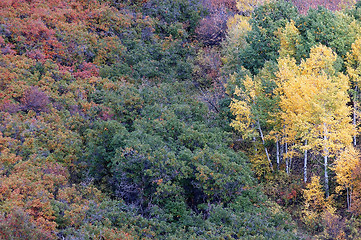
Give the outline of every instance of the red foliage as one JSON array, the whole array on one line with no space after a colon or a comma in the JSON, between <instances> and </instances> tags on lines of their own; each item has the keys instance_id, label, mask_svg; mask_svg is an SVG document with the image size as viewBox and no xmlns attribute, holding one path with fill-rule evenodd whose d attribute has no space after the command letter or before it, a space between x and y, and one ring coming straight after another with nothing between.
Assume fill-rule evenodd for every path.
<instances>
[{"instance_id":1,"label":"red foliage","mask_svg":"<svg viewBox=\"0 0 361 240\"><path fill-rule=\"evenodd\" d=\"M93 76L98 77L99 75L99 70L96 65L92 63L87 63L85 62L81 64L77 70L76 74L75 72L73 77L80 78L84 79L89 78Z\"/></svg>"},{"instance_id":2,"label":"red foliage","mask_svg":"<svg viewBox=\"0 0 361 240\"><path fill-rule=\"evenodd\" d=\"M27 56L30 58L38 60L44 60L46 57L46 55L41 51L37 49L36 50L32 50L27 52Z\"/></svg>"},{"instance_id":3,"label":"red foliage","mask_svg":"<svg viewBox=\"0 0 361 240\"><path fill-rule=\"evenodd\" d=\"M221 57L218 51L216 51L210 47L206 47L201 51L199 52L199 56L194 64L198 67L194 68L196 69L194 73L196 78L201 85L209 85L213 83L214 81L220 77Z\"/></svg>"},{"instance_id":4,"label":"red foliage","mask_svg":"<svg viewBox=\"0 0 361 240\"><path fill-rule=\"evenodd\" d=\"M352 175L352 180L355 184L355 188L353 189L353 193L351 197L351 203L352 201L351 210L352 212L357 215L361 215L361 166L359 165L353 170Z\"/></svg>"},{"instance_id":5,"label":"red foliage","mask_svg":"<svg viewBox=\"0 0 361 240\"><path fill-rule=\"evenodd\" d=\"M103 107L103 110L99 113L99 117L103 120L105 121L110 120L114 117L114 114L111 109L107 107Z\"/></svg>"}]
</instances>

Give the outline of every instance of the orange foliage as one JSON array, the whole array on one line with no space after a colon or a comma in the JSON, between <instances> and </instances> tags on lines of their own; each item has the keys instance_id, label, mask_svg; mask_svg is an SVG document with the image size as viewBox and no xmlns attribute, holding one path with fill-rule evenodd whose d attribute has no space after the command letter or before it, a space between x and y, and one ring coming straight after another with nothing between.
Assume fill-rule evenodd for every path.
<instances>
[{"instance_id":1,"label":"orange foliage","mask_svg":"<svg viewBox=\"0 0 361 240\"><path fill-rule=\"evenodd\" d=\"M66 184L68 175L67 170L58 163L44 161L33 156L31 160L20 162L14 166L13 170L9 176L3 175L0 187L0 198L2 202L0 207L1 211L7 213L12 212L19 208L24 210L29 215L32 222L42 229L48 232L55 232L56 224L54 221L54 212L51 205L51 201L54 197L54 190Z\"/></svg>"}]
</instances>

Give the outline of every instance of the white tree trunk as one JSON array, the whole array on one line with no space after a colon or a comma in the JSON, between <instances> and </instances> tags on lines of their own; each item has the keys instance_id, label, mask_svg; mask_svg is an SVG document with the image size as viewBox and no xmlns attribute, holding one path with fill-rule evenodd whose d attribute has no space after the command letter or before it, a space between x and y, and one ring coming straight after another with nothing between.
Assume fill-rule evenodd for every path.
<instances>
[{"instance_id":1,"label":"white tree trunk","mask_svg":"<svg viewBox=\"0 0 361 240\"><path fill-rule=\"evenodd\" d=\"M358 94L358 89L356 85L355 90L355 95L353 101L353 123L355 130L357 126L357 107L356 102ZM355 134L353 137L353 142L355 148L357 144L356 133Z\"/></svg>"},{"instance_id":2,"label":"white tree trunk","mask_svg":"<svg viewBox=\"0 0 361 240\"><path fill-rule=\"evenodd\" d=\"M305 149L304 156L304 181L306 184L307 180L307 156L308 158L307 153L307 149ZM305 146L307 146L307 140L305 140Z\"/></svg>"},{"instance_id":3,"label":"white tree trunk","mask_svg":"<svg viewBox=\"0 0 361 240\"><path fill-rule=\"evenodd\" d=\"M350 197L349 188L348 187L346 188L347 194L347 206L348 210L350 210L350 206L351 202L350 201Z\"/></svg>"},{"instance_id":4,"label":"white tree trunk","mask_svg":"<svg viewBox=\"0 0 361 240\"><path fill-rule=\"evenodd\" d=\"M279 142L277 138L276 145L276 156L277 166L277 170L279 170L280 160L280 155Z\"/></svg>"},{"instance_id":5,"label":"white tree trunk","mask_svg":"<svg viewBox=\"0 0 361 240\"><path fill-rule=\"evenodd\" d=\"M289 174L289 164L288 159L289 159L287 155L288 151L288 146L286 141L285 146L285 152L286 156L285 159L286 169L286 173Z\"/></svg>"},{"instance_id":6,"label":"white tree trunk","mask_svg":"<svg viewBox=\"0 0 361 240\"><path fill-rule=\"evenodd\" d=\"M326 145L327 143L328 138L327 137L328 133L326 123L324 123L324 138L323 136L324 144L323 150L324 152L324 168L325 188L326 198L330 197L329 196L329 186L328 169L328 160L329 150Z\"/></svg>"},{"instance_id":7,"label":"white tree trunk","mask_svg":"<svg viewBox=\"0 0 361 240\"><path fill-rule=\"evenodd\" d=\"M268 151L265 145L265 142L263 133L260 125L259 120L257 120L257 123L259 131L263 146L264 146L264 149L269 163L271 171L275 170L273 168L273 167L272 163L270 159Z\"/></svg>"}]
</instances>

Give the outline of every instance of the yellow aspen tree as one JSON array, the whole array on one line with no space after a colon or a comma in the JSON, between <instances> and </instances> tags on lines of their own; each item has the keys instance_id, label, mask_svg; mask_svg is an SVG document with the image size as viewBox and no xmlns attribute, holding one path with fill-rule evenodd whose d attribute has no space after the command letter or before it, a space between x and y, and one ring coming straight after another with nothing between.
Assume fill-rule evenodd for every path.
<instances>
[{"instance_id":1,"label":"yellow aspen tree","mask_svg":"<svg viewBox=\"0 0 361 240\"><path fill-rule=\"evenodd\" d=\"M287 56L291 57L295 57L296 55L297 47L300 43L300 35L299 31L295 25L295 23L292 19L290 22L286 23L286 25L284 28L280 28L277 33L277 35L280 41L280 47L279 54L280 58L283 58Z\"/></svg>"},{"instance_id":2,"label":"yellow aspen tree","mask_svg":"<svg viewBox=\"0 0 361 240\"><path fill-rule=\"evenodd\" d=\"M295 59L291 58L288 55L284 58L279 59L279 70L277 74L277 83L279 87L275 90L280 96L280 103L279 101L280 112L276 113L274 117L278 119L278 122L282 125L283 141L286 147L285 157L286 163L286 172L289 174L288 162L290 161L291 157L295 155L298 148L302 148L307 152L307 143L304 147L300 141L301 137L299 136L301 132L306 132L309 127L306 120L309 116L306 109L307 105L307 98L303 98L304 94L303 92L307 92L304 88L304 80L301 76L300 68L296 64ZM307 182L307 158L304 165L304 181ZM292 146L292 148L288 150L288 146ZM307 156L306 152L305 156Z\"/></svg>"},{"instance_id":3,"label":"yellow aspen tree","mask_svg":"<svg viewBox=\"0 0 361 240\"><path fill-rule=\"evenodd\" d=\"M315 231L320 223L321 218L320 216L326 207L325 194L320 183L320 176L313 176L310 183L307 184L306 188L303 192L303 196L305 200L304 205L302 212L302 218L301 218L303 222L310 231Z\"/></svg>"},{"instance_id":4,"label":"yellow aspen tree","mask_svg":"<svg viewBox=\"0 0 361 240\"><path fill-rule=\"evenodd\" d=\"M305 200L305 206L307 206L307 209L310 209L319 213L323 211L326 206L325 196L325 192L322 190L322 186L320 183L320 177L318 176L312 176L311 181L303 192L303 196Z\"/></svg>"},{"instance_id":5,"label":"yellow aspen tree","mask_svg":"<svg viewBox=\"0 0 361 240\"><path fill-rule=\"evenodd\" d=\"M337 194L338 193L343 190L346 190L347 206L348 210L350 210L352 205L352 194L356 183L353 179L353 172L360 163L360 155L359 151L355 148L349 145L345 150L341 152L335 162L333 169L336 174L336 180L339 185L336 189Z\"/></svg>"},{"instance_id":6,"label":"yellow aspen tree","mask_svg":"<svg viewBox=\"0 0 361 240\"><path fill-rule=\"evenodd\" d=\"M230 109L236 119L232 121L231 126L235 128L238 131L242 133L245 138L253 137L258 134L261 140L271 171L273 171L273 165L271 160L269 154L268 150L265 144L265 137L260 122L260 115L259 106L257 105L258 99L262 93L262 89L261 84L258 78L253 79L249 76L247 74L243 82L244 90L238 87L236 89L234 94L240 98L238 99L234 99L230 105Z\"/></svg>"},{"instance_id":7,"label":"yellow aspen tree","mask_svg":"<svg viewBox=\"0 0 361 240\"><path fill-rule=\"evenodd\" d=\"M222 71L231 73L235 71L236 67L239 63L239 59L240 51L246 47L247 45L246 37L248 32L251 30L251 26L249 22L249 17L242 16L237 14L232 17L230 17L227 23L227 33L225 41L222 43L223 47L223 53L224 57L222 59L223 67Z\"/></svg>"},{"instance_id":8,"label":"yellow aspen tree","mask_svg":"<svg viewBox=\"0 0 361 240\"><path fill-rule=\"evenodd\" d=\"M356 130L357 128L358 130L358 123L360 112L360 92L359 92L361 80L361 38L359 38L352 44L351 48L351 52L347 53L345 64L346 62L347 72L347 73L350 79L351 86L352 92L351 90L351 95L353 106L353 124ZM353 145L356 146L357 144L357 132L353 137Z\"/></svg>"},{"instance_id":9,"label":"yellow aspen tree","mask_svg":"<svg viewBox=\"0 0 361 240\"><path fill-rule=\"evenodd\" d=\"M327 198L329 195L329 181L328 172L330 157L334 156L343 148L351 143L354 128L351 123L350 113L351 109L346 105L349 101L348 93L349 85L349 78L341 73L336 73L333 67L337 56L331 49L321 45L311 48L309 59L303 61L297 66L294 59L288 57L279 60L279 67L278 78L280 98L281 117L289 128L297 131L296 137L300 139L305 143L301 148L320 152L323 157L325 190Z\"/></svg>"}]
</instances>

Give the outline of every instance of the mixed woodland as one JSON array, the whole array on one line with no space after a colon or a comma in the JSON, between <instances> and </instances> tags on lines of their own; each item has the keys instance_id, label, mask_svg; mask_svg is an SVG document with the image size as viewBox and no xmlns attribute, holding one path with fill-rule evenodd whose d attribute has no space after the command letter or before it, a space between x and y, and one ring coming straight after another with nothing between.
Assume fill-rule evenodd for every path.
<instances>
[{"instance_id":1,"label":"mixed woodland","mask_svg":"<svg viewBox=\"0 0 361 240\"><path fill-rule=\"evenodd\" d=\"M354 0L288 0L0 0L0 239L8 240L27 239L46 240L55 239L78 240L192 239L216 240L229 239L361 239L361 3Z\"/></svg>"}]
</instances>

